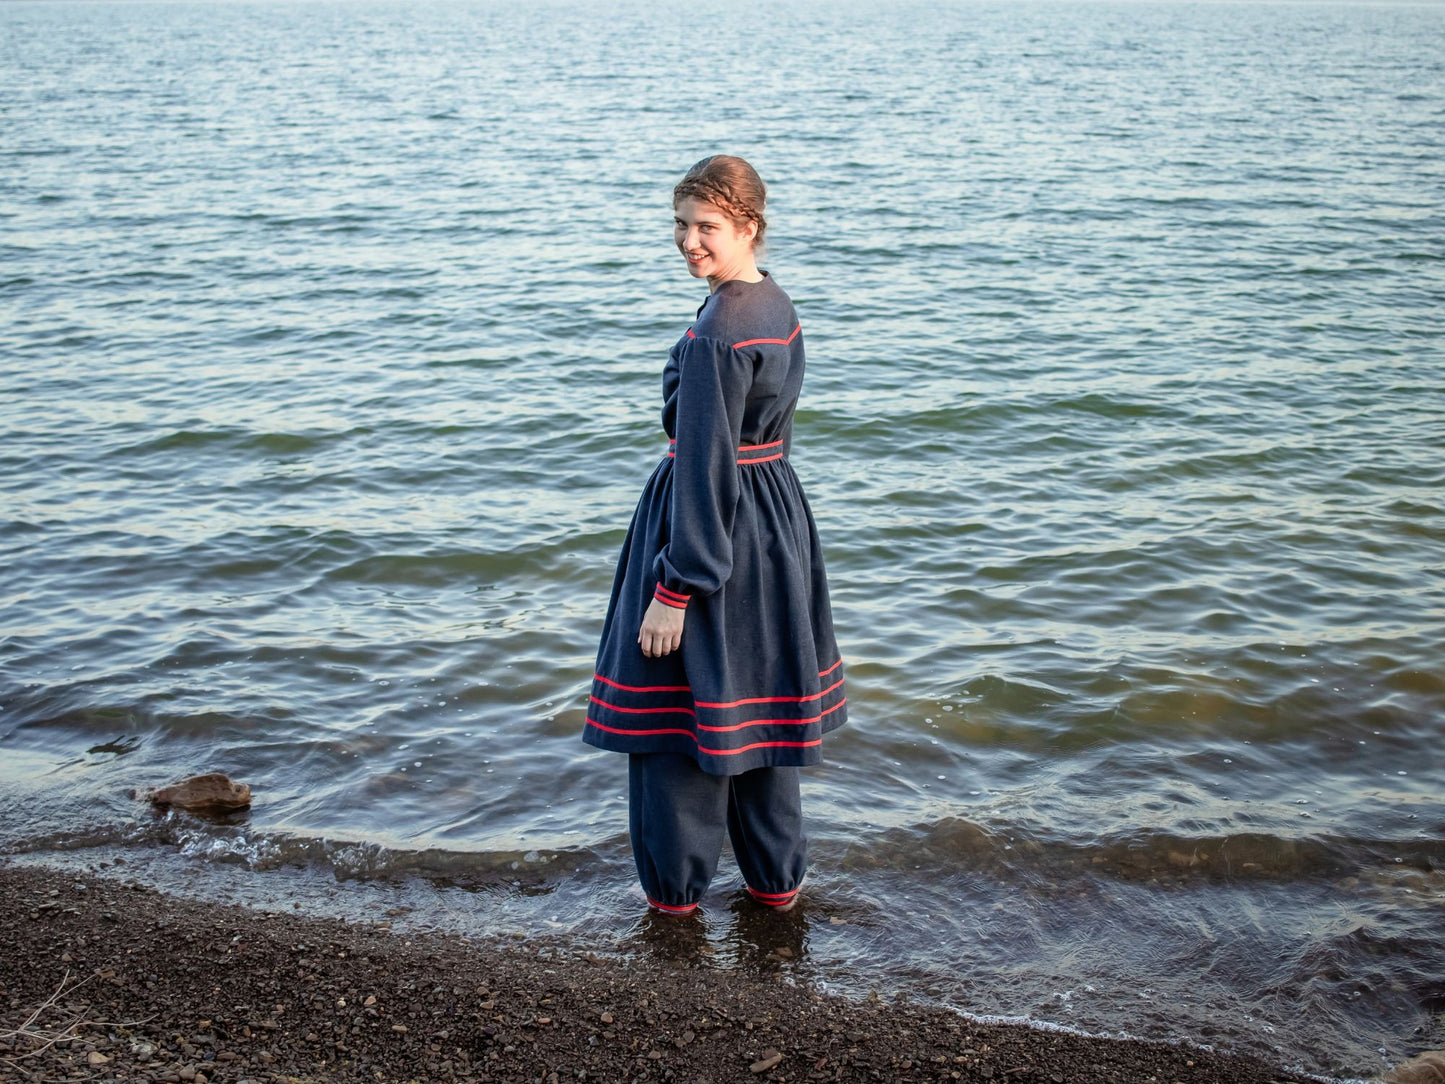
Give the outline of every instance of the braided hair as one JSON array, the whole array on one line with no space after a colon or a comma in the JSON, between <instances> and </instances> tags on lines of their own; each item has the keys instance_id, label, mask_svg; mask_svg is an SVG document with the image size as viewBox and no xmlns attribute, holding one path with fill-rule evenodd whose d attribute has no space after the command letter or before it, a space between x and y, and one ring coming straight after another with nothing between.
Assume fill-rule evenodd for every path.
<instances>
[{"instance_id":1,"label":"braided hair","mask_svg":"<svg viewBox=\"0 0 1445 1084\"><path fill-rule=\"evenodd\" d=\"M767 189L754 168L742 158L725 155L713 155L697 161L674 188L674 206L688 198L714 205L740 228L750 221L756 223L757 230L753 240L753 248L761 246L767 225L764 213Z\"/></svg>"}]
</instances>

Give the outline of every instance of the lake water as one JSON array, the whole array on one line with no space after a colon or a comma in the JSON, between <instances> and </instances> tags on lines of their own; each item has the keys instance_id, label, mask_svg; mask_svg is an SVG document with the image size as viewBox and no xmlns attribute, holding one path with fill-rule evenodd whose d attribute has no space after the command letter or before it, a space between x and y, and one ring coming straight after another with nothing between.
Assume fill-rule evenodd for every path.
<instances>
[{"instance_id":1,"label":"lake water","mask_svg":"<svg viewBox=\"0 0 1445 1084\"><path fill-rule=\"evenodd\" d=\"M477 931L548 931L620 951L683 951L642 914L626 841L625 762L578 739L613 562L640 486L661 455L660 367L703 296L670 246L670 186L693 160L719 149L748 156L771 184L769 268L797 303L810 351L793 457L819 519L850 683L850 720L805 779L815 866L799 913L760 927L727 871L708 898L693 948L730 967L773 938L792 938L797 974L847 992L908 996L1092 1031L1209 1042L1334 1076L1363 1075L1445 1039L1445 347L1445 5L1172 3L741 4L7 3L0 7L0 598L0 849L15 861L125 861L172 888L224 874L241 895L333 907L384 897ZM226 771L255 790L250 816L226 825L152 816L130 791L208 769Z\"/></svg>"}]
</instances>

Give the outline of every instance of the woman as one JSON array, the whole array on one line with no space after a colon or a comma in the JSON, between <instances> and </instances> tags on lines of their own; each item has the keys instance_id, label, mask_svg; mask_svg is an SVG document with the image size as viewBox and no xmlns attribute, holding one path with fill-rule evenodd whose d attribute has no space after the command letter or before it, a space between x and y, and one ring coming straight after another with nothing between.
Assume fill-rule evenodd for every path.
<instances>
[{"instance_id":1,"label":"woman","mask_svg":"<svg viewBox=\"0 0 1445 1084\"><path fill-rule=\"evenodd\" d=\"M671 444L643 491L622 549L599 651L583 740L595 746L629 754L630 833L639 877L652 907L668 914L694 911L715 873L726 829L751 896L771 908L793 906L807 866L797 768L820 761L822 735L846 721L843 671L833 632L823 561L812 513L788 459L794 410L804 375L803 337L792 302L755 260L765 229L765 187L752 167L739 157L713 156L696 163L674 190L675 241L692 277L707 279L710 294L671 352L663 374L663 425Z\"/></svg>"}]
</instances>

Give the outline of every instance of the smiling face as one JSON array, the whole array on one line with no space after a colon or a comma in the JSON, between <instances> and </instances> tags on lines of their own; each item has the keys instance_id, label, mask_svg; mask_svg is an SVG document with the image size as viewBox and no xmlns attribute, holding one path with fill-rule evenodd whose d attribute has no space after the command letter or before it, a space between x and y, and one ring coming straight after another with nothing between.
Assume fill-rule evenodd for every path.
<instances>
[{"instance_id":1,"label":"smiling face","mask_svg":"<svg viewBox=\"0 0 1445 1084\"><path fill-rule=\"evenodd\" d=\"M694 278L706 278L712 291L721 283L735 279L757 281L762 277L756 267L754 247L758 224L749 220L740 226L715 205L692 198L684 198L675 205L675 242L686 261L689 272Z\"/></svg>"}]
</instances>

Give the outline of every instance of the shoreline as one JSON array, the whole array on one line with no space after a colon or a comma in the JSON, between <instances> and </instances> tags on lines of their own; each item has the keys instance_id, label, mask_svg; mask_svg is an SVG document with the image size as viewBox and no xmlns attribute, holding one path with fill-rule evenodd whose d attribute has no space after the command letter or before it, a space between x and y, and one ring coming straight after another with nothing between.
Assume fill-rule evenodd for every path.
<instances>
[{"instance_id":1,"label":"shoreline","mask_svg":"<svg viewBox=\"0 0 1445 1084\"><path fill-rule=\"evenodd\" d=\"M1177 1044L1095 1037L1019 1024L982 1023L945 1009L900 1002L858 1001L795 985L780 972L724 970L656 956L620 960L596 957L569 942L470 940L454 933L394 934L384 922L366 924L197 901L95 874L0 863L0 1075L22 1080L80 1079L198 1084L295 1081L688 1081L950 1081L1040 1084L1297 1084L1319 1080L1256 1059Z\"/></svg>"}]
</instances>

